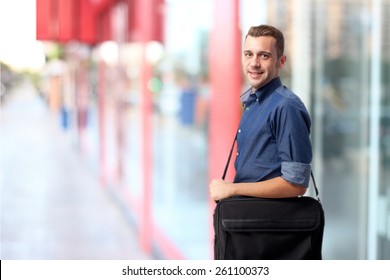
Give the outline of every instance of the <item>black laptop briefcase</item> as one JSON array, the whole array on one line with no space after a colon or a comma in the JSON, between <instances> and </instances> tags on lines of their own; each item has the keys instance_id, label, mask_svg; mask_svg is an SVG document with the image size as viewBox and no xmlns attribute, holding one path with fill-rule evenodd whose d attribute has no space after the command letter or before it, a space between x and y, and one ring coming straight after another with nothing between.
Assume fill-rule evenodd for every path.
<instances>
[{"instance_id":1,"label":"black laptop briefcase","mask_svg":"<svg viewBox=\"0 0 390 280\"><path fill-rule=\"evenodd\" d=\"M245 197L239 198L230 198L219 201L216 207L214 215L215 243L214 251L215 259L234 259L239 260L248 259L271 260L287 260L322 259L322 244L324 225L324 212L319 201L311 197L303 197L276 199L268 199Z\"/></svg>"}]
</instances>

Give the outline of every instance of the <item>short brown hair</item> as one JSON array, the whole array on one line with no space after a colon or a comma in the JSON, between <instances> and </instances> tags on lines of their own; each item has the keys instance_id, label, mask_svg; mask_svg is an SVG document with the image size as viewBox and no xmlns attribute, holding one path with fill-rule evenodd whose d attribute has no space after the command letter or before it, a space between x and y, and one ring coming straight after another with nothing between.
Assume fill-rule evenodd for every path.
<instances>
[{"instance_id":1,"label":"short brown hair","mask_svg":"<svg viewBox=\"0 0 390 280\"><path fill-rule=\"evenodd\" d=\"M284 53L284 37L282 32L278 29L272 26L268 25L261 25L257 26L253 26L249 29L247 35L246 34L245 39L249 36L253 37L270 36L276 39L276 49L278 58L280 58Z\"/></svg>"}]
</instances>

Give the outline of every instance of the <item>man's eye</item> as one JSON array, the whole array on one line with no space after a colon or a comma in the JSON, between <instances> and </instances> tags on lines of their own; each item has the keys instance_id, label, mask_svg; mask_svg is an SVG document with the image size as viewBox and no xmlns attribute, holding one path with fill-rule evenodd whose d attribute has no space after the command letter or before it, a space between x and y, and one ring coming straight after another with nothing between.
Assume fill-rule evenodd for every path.
<instances>
[{"instance_id":1,"label":"man's eye","mask_svg":"<svg viewBox=\"0 0 390 280\"><path fill-rule=\"evenodd\" d=\"M251 57L253 55L250 53L244 53L244 56L247 57Z\"/></svg>"},{"instance_id":2,"label":"man's eye","mask_svg":"<svg viewBox=\"0 0 390 280\"><path fill-rule=\"evenodd\" d=\"M268 54L263 54L260 56L264 59L266 59L270 58L270 55Z\"/></svg>"}]
</instances>

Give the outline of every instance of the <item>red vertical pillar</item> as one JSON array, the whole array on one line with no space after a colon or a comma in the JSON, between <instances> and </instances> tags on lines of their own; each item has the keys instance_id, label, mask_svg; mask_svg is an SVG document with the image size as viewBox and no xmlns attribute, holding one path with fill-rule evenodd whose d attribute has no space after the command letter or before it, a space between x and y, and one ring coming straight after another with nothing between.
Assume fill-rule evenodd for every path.
<instances>
[{"instance_id":1,"label":"red vertical pillar","mask_svg":"<svg viewBox=\"0 0 390 280\"><path fill-rule=\"evenodd\" d=\"M209 64L210 64L211 95L210 126L209 141L210 145L209 164L210 168L209 172L210 180L214 179L221 178L228 156L229 151L236 132L240 116L240 101L239 97L241 93L241 34L239 28L239 0L214 0L214 24L211 35L210 42L211 43ZM210 201L210 240L214 239L214 232L212 224L212 214L216 205L214 201ZM234 172L231 167L226 179L231 180Z\"/></svg>"},{"instance_id":2,"label":"red vertical pillar","mask_svg":"<svg viewBox=\"0 0 390 280\"><path fill-rule=\"evenodd\" d=\"M141 248L147 253L151 253L152 233L152 214L151 210L152 202L152 170L153 166L152 147L152 98L150 90L148 88L148 83L152 76L152 68L146 57L146 50L148 42L152 40L155 21L154 22L153 11L154 0L137 0L137 21L136 25L139 29L139 38L142 45L142 57L140 70L141 103L142 136L142 142L143 182L142 205L140 221L140 240Z\"/></svg>"}]
</instances>

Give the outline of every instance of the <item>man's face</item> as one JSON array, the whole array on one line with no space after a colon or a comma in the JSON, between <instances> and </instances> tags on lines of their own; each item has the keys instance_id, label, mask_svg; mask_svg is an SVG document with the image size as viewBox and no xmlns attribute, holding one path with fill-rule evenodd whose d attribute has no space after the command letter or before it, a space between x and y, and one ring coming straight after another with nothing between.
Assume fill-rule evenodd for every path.
<instances>
[{"instance_id":1,"label":"man's face","mask_svg":"<svg viewBox=\"0 0 390 280\"><path fill-rule=\"evenodd\" d=\"M280 69L282 68L286 60L284 55L278 59L275 45L276 41L274 37L268 36L254 37L248 36L245 41L243 48L242 64L244 73L253 90L256 90L266 84L274 78L278 77Z\"/></svg>"}]
</instances>

